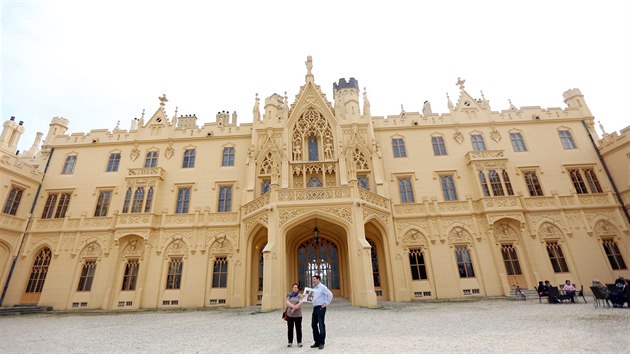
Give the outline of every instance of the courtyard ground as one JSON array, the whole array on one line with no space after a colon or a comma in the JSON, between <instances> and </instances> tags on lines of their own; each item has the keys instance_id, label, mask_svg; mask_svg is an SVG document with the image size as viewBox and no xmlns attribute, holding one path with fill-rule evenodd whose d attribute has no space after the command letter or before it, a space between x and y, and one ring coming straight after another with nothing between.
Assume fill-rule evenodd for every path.
<instances>
[{"instance_id":1,"label":"courtyard ground","mask_svg":"<svg viewBox=\"0 0 630 354\"><path fill-rule=\"evenodd\" d=\"M502 299L400 303L384 302L376 309L351 307L346 299L335 299L326 314L327 333L326 348L322 351L308 348L312 343L310 305L304 307L303 334L303 348L287 348L286 322L281 319L281 310L261 314L258 308L185 310L122 312L56 312L45 314L9 316L0 317L0 352L7 353L53 352L59 353L268 353L331 352L335 353L488 352L497 353L520 352L630 352L630 308L595 308L590 298L588 304L539 304L537 299L525 301Z\"/></svg>"}]
</instances>

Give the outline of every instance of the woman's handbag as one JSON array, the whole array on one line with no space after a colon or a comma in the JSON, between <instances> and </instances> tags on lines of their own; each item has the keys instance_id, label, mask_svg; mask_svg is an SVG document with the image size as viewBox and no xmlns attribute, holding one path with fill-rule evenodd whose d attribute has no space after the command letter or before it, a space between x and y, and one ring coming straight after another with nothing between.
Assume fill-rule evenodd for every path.
<instances>
[{"instance_id":1,"label":"woman's handbag","mask_svg":"<svg viewBox=\"0 0 630 354\"><path fill-rule=\"evenodd\" d=\"M287 309L289 308L285 308L284 313L283 311L282 316L283 320L288 321Z\"/></svg>"}]
</instances>

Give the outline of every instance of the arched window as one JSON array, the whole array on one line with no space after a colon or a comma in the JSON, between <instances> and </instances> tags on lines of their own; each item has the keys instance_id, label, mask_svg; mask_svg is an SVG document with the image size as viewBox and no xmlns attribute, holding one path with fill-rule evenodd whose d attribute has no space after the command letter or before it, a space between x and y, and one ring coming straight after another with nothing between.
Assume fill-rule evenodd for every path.
<instances>
[{"instance_id":1,"label":"arched window","mask_svg":"<svg viewBox=\"0 0 630 354\"><path fill-rule=\"evenodd\" d=\"M318 177L313 177L308 181L307 188L323 187L323 185L321 181Z\"/></svg>"},{"instance_id":2,"label":"arched window","mask_svg":"<svg viewBox=\"0 0 630 354\"><path fill-rule=\"evenodd\" d=\"M41 292L46 278L47 273L51 258L51 253L50 249L46 247L40 251L34 261L32 269L26 289L26 293L37 293Z\"/></svg>"},{"instance_id":3,"label":"arched window","mask_svg":"<svg viewBox=\"0 0 630 354\"><path fill-rule=\"evenodd\" d=\"M317 161L319 160L318 153L318 144L317 137L315 136L310 136L308 140L308 149L309 161Z\"/></svg>"},{"instance_id":4,"label":"arched window","mask_svg":"<svg viewBox=\"0 0 630 354\"><path fill-rule=\"evenodd\" d=\"M381 287L380 278L377 251L375 243L371 240L368 240L369 245L370 243L371 249L371 254L372 268L374 287Z\"/></svg>"}]
</instances>

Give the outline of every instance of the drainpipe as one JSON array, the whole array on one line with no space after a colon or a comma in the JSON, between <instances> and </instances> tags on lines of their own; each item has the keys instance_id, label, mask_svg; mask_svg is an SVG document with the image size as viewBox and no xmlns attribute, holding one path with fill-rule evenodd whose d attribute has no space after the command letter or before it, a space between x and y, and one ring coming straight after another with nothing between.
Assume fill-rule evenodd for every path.
<instances>
[{"instance_id":1,"label":"drainpipe","mask_svg":"<svg viewBox=\"0 0 630 354\"><path fill-rule=\"evenodd\" d=\"M624 203L614 181L600 152L587 126L585 121L582 121L582 124L586 131L589 137L593 147L597 155L599 160L603 167L610 183L611 183L612 187L624 213L629 225L630 223L630 215L627 209L625 208Z\"/></svg>"},{"instance_id":2,"label":"drainpipe","mask_svg":"<svg viewBox=\"0 0 630 354\"><path fill-rule=\"evenodd\" d=\"M42 178L42 183L38 187L35 197L33 200L29 216L24 232L21 234L19 247L17 252L12 261L8 276L3 288L2 293L0 297L0 307L2 306L4 299L8 289L9 284L13 274L18 258L22 251L22 249L26 239L26 232L29 228L32 222L33 214L41 189L44 180L51 160L54 152L54 148L51 148L50 156L49 157L44 170L44 174Z\"/></svg>"}]
</instances>

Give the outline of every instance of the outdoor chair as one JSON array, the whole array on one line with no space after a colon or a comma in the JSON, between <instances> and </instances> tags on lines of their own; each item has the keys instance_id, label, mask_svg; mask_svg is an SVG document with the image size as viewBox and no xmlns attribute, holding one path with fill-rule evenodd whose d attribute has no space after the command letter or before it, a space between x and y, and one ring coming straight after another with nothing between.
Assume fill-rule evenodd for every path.
<instances>
[{"instance_id":1,"label":"outdoor chair","mask_svg":"<svg viewBox=\"0 0 630 354\"><path fill-rule=\"evenodd\" d=\"M583 285L581 285L580 289L577 293L576 291L576 301L578 297L582 297L586 304L587 302L587 301L584 295Z\"/></svg>"},{"instance_id":2,"label":"outdoor chair","mask_svg":"<svg viewBox=\"0 0 630 354\"><path fill-rule=\"evenodd\" d=\"M611 307L609 301L605 295L599 287L591 286L590 288L592 292L594 300L594 306L598 308L600 300L602 301L602 306L607 305L607 307Z\"/></svg>"}]
</instances>

